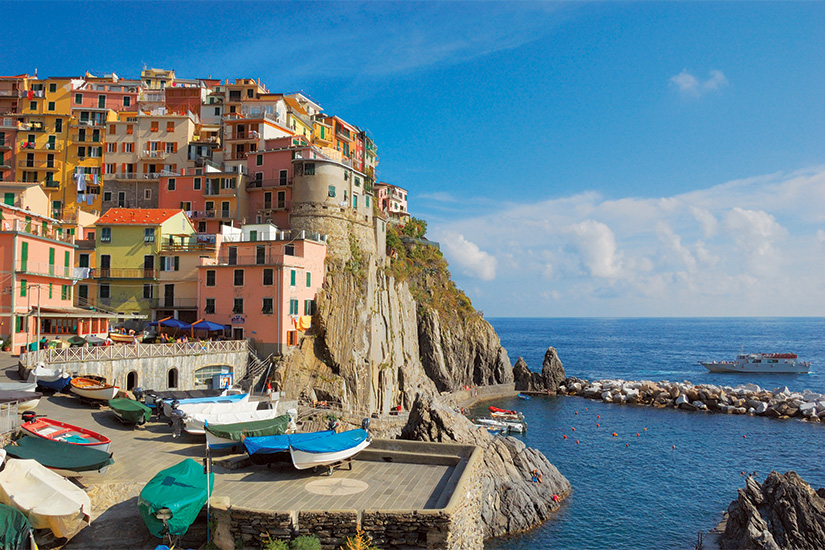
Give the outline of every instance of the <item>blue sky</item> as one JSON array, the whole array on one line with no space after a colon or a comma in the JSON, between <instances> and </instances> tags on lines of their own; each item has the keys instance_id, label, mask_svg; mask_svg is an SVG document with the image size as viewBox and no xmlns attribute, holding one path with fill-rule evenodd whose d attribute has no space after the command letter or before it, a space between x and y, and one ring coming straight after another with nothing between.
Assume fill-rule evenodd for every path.
<instances>
[{"instance_id":1,"label":"blue sky","mask_svg":"<svg viewBox=\"0 0 825 550\"><path fill-rule=\"evenodd\" d=\"M142 66L172 68L182 77L259 77L274 91L305 91L330 111L371 132L379 145L381 179L410 189L410 211L429 221L431 236L440 242L457 281L488 316L636 316L823 315L825 289L825 3L673 3L409 2L267 3L247 2L47 3L5 2L6 20L15 22L7 36L0 74L38 71L40 76L111 72L136 77Z\"/></svg>"}]
</instances>

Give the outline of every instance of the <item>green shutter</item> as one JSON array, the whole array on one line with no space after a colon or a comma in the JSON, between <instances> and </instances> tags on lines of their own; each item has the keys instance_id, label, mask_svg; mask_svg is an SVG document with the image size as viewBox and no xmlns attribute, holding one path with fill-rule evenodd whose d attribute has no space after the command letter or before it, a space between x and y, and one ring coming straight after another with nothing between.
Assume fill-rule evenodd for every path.
<instances>
[{"instance_id":1,"label":"green shutter","mask_svg":"<svg viewBox=\"0 0 825 550\"><path fill-rule=\"evenodd\" d=\"M21 244L21 268L20 266L21 271L27 271L28 247L28 243L24 241Z\"/></svg>"},{"instance_id":2,"label":"green shutter","mask_svg":"<svg viewBox=\"0 0 825 550\"><path fill-rule=\"evenodd\" d=\"M25 279L21 279L20 284L21 282L20 291L20 296L22 297L26 297L27 295L27 280Z\"/></svg>"},{"instance_id":3,"label":"green shutter","mask_svg":"<svg viewBox=\"0 0 825 550\"><path fill-rule=\"evenodd\" d=\"M55 255L55 249L50 247L49 252L49 275L54 275Z\"/></svg>"},{"instance_id":4,"label":"green shutter","mask_svg":"<svg viewBox=\"0 0 825 550\"><path fill-rule=\"evenodd\" d=\"M64 255L64 266L65 270L64 272L64 276L69 277L71 273L70 272L70 252L65 250Z\"/></svg>"},{"instance_id":5,"label":"green shutter","mask_svg":"<svg viewBox=\"0 0 825 550\"><path fill-rule=\"evenodd\" d=\"M311 286L311 273L312 272L308 271L306 273L306 286L309 287Z\"/></svg>"},{"instance_id":6,"label":"green shutter","mask_svg":"<svg viewBox=\"0 0 825 550\"><path fill-rule=\"evenodd\" d=\"M4 203L7 205L12 206L14 205L15 195L13 192L5 192L4 195Z\"/></svg>"},{"instance_id":7,"label":"green shutter","mask_svg":"<svg viewBox=\"0 0 825 550\"><path fill-rule=\"evenodd\" d=\"M53 297L53 283L50 282L49 285L49 299L52 299Z\"/></svg>"},{"instance_id":8,"label":"green shutter","mask_svg":"<svg viewBox=\"0 0 825 550\"><path fill-rule=\"evenodd\" d=\"M292 269L294 270L291 270L290 281L290 286L295 286L296 284L296 270Z\"/></svg>"}]
</instances>

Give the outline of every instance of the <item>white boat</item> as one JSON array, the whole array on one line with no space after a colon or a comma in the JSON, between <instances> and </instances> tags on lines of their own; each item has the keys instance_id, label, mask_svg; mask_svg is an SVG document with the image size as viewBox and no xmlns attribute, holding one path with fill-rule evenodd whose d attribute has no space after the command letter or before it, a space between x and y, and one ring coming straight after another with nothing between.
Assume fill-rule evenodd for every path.
<instances>
[{"instance_id":1,"label":"white boat","mask_svg":"<svg viewBox=\"0 0 825 550\"><path fill-rule=\"evenodd\" d=\"M808 373L812 363L799 361L797 355L793 353L740 353L734 361L728 361L698 362L711 372L724 373L757 373L761 374L772 373Z\"/></svg>"},{"instance_id":2,"label":"white boat","mask_svg":"<svg viewBox=\"0 0 825 550\"><path fill-rule=\"evenodd\" d=\"M505 429L506 431L513 432L522 433L526 431L526 423L520 421L516 421L500 419L478 418L474 421L481 425Z\"/></svg>"},{"instance_id":3,"label":"white boat","mask_svg":"<svg viewBox=\"0 0 825 550\"><path fill-rule=\"evenodd\" d=\"M246 400L210 403L202 403L184 404L178 405L176 410L180 412L185 417L195 415L211 415L247 412L256 410L261 402Z\"/></svg>"},{"instance_id":4,"label":"white boat","mask_svg":"<svg viewBox=\"0 0 825 550\"><path fill-rule=\"evenodd\" d=\"M174 403L179 410L184 411L184 409L195 405L203 405L248 402L249 398L249 393L243 393L241 394L229 394L217 396L187 399L183 399L163 400L163 412L166 417L171 417L171 413ZM196 409L192 412L198 412Z\"/></svg>"},{"instance_id":5,"label":"white boat","mask_svg":"<svg viewBox=\"0 0 825 550\"><path fill-rule=\"evenodd\" d=\"M60 391L64 390L69 384L72 378L71 374L59 369L53 369L47 368L44 364L39 363L29 372L27 382L33 382L50 390Z\"/></svg>"},{"instance_id":6,"label":"white boat","mask_svg":"<svg viewBox=\"0 0 825 550\"><path fill-rule=\"evenodd\" d=\"M371 442L371 437L364 429L356 429L305 441L292 441L289 448L294 467L300 470L323 466L329 466L349 459L368 446Z\"/></svg>"},{"instance_id":7,"label":"white boat","mask_svg":"<svg viewBox=\"0 0 825 550\"><path fill-rule=\"evenodd\" d=\"M9 382L0 382L0 391L6 391L29 392L35 392L37 386L37 382L23 382L11 381Z\"/></svg>"},{"instance_id":8,"label":"white boat","mask_svg":"<svg viewBox=\"0 0 825 550\"><path fill-rule=\"evenodd\" d=\"M71 392L83 398L94 400L107 401L115 398L119 391L118 387L107 383L92 379L79 377L81 378L73 378L70 383Z\"/></svg>"},{"instance_id":9,"label":"white boat","mask_svg":"<svg viewBox=\"0 0 825 550\"><path fill-rule=\"evenodd\" d=\"M80 488L65 478L51 471L34 460L8 459L4 468L0 473L0 502L15 507L24 513L34 529L50 529L57 538L70 538L90 523L91 504L89 496Z\"/></svg>"},{"instance_id":10,"label":"white boat","mask_svg":"<svg viewBox=\"0 0 825 550\"><path fill-rule=\"evenodd\" d=\"M268 420L279 416L277 408L260 410L237 410L229 412L209 413L201 413L185 414L183 419L184 425L184 430L188 433L196 435L203 435L205 433L205 425L218 425L235 424L245 422L252 422L262 420ZM257 402L249 402L247 403L257 405Z\"/></svg>"}]
</instances>

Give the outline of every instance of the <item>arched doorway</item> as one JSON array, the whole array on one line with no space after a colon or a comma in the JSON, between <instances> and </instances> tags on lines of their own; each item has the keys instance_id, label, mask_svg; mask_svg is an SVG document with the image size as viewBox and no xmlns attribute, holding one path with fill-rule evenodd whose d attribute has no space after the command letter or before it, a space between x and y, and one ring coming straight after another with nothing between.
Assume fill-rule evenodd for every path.
<instances>
[{"instance_id":1,"label":"arched doorway","mask_svg":"<svg viewBox=\"0 0 825 550\"><path fill-rule=\"evenodd\" d=\"M127 391L133 390L138 384L138 374L136 371L132 371L127 374L126 387Z\"/></svg>"},{"instance_id":2,"label":"arched doorway","mask_svg":"<svg viewBox=\"0 0 825 550\"><path fill-rule=\"evenodd\" d=\"M172 368L168 371L167 380L167 389L173 389L178 387L178 371L176 368Z\"/></svg>"}]
</instances>

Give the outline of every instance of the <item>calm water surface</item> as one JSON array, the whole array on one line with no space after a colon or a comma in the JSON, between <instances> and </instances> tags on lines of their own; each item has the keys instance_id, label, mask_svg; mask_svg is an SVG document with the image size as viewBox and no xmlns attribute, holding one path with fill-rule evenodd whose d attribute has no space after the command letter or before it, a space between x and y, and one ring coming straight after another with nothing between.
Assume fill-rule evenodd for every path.
<instances>
[{"instance_id":1,"label":"calm water surface","mask_svg":"<svg viewBox=\"0 0 825 550\"><path fill-rule=\"evenodd\" d=\"M756 472L761 481L770 470L794 470L815 487L825 487L825 425L743 416L720 415L607 404L575 397L500 400L497 405L522 410L530 426L522 438L528 445L540 449L571 483L575 491L555 518L526 535L490 542L485 548L500 550L534 549L692 549L698 531L713 528L744 482L739 472ZM611 378L683 381L735 386L749 381L770 389L781 386L825 393L825 318L776 319L497 319L490 319L514 363L522 355L532 370L539 371L547 346L556 347L568 375L590 379ZM814 363L813 372L805 375L729 375L708 373L697 360L731 360L744 345L745 351L792 352Z\"/></svg>"}]
</instances>

